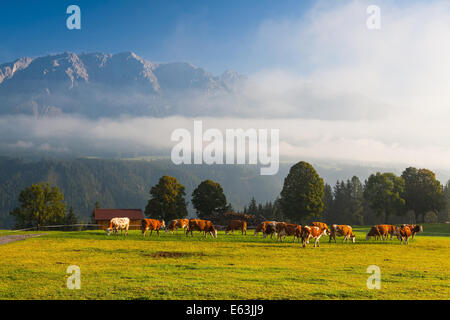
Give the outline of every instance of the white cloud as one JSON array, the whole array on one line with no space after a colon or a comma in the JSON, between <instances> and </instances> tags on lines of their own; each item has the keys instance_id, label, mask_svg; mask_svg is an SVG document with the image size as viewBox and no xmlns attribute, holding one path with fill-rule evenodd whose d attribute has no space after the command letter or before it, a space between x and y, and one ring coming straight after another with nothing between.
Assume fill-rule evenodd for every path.
<instances>
[{"instance_id":1,"label":"white cloud","mask_svg":"<svg viewBox=\"0 0 450 320\"><path fill-rule=\"evenodd\" d=\"M345 120L279 119L206 117L200 118L171 117L167 118L130 118L90 120L77 117L65 117L38 119L26 116L0 118L0 134L4 137L11 137L18 145L42 151L76 153L100 156L105 153L114 154L135 153L141 155L161 155L169 157L171 148L177 143L170 141L171 133L177 128L185 128L192 133L194 120L203 120L203 132L210 128L217 128L224 134L226 129L280 129L280 152L281 160L297 160L310 159L343 160L379 165L396 164L412 165L433 168L450 168L450 151L448 139L442 139L442 134L448 132L447 128L438 121L426 124L436 129L421 131L422 122L412 123L399 130L397 120L363 120L359 121ZM417 137L413 142L410 137Z\"/></svg>"},{"instance_id":2,"label":"white cloud","mask_svg":"<svg viewBox=\"0 0 450 320\"><path fill-rule=\"evenodd\" d=\"M450 43L446 40L450 35L450 3L438 1L408 2L398 5L388 1L377 2L381 10L381 30L369 30L366 26L367 13L365 8L372 3L367 1L340 2L334 5L321 1L302 18L294 19L274 19L265 21L261 24L255 45L267 58L285 62L282 67L292 73L297 71L297 77L300 81L310 83L314 87L324 89L319 92L312 92L316 95L327 94L330 90L335 93L348 95L357 99L363 97L382 105L383 113L387 116L401 117L406 113L410 116L431 118L450 115L448 105L450 101L450 79L448 75L450 71ZM278 71L272 77L277 87L283 86ZM343 103L330 101L329 110ZM303 88L298 84L298 93ZM326 113L327 107L322 108Z\"/></svg>"},{"instance_id":3,"label":"white cloud","mask_svg":"<svg viewBox=\"0 0 450 320\"><path fill-rule=\"evenodd\" d=\"M397 163L434 168L450 168L450 130L447 123L450 118L450 41L450 4L443 2L405 2L398 6L389 1L378 1L381 11L381 31L370 31L366 27L368 1L340 2L331 6L328 1L319 3L304 16L294 19L279 18L262 22L251 48L267 60L274 61L266 69L252 75L242 92L229 100L219 99L208 104L199 103L193 112L200 115L204 110L210 117L202 117L205 127L223 129L232 128L253 128L280 129L280 157L298 160L308 158L332 160L344 160L371 163ZM171 132L178 128L192 129L194 119L186 117L157 118L133 117L93 120L76 117L37 119L25 117L2 117L0 121L0 134L12 144L22 145L30 148L43 145L64 150L92 153L105 151L150 153L155 152L169 156L172 143L170 139ZM196 101L187 100L186 105L196 106Z\"/></svg>"}]
</instances>

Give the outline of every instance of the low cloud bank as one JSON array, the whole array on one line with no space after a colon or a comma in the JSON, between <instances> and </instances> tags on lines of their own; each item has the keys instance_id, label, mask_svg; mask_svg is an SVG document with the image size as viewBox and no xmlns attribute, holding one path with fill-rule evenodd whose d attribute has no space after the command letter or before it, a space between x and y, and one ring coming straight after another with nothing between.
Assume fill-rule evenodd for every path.
<instances>
[{"instance_id":1,"label":"low cloud bank","mask_svg":"<svg viewBox=\"0 0 450 320\"><path fill-rule=\"evenodd\" d=\"M349 161L370 164L400 164L450 169L450 141L444 138L450 133L448 127L438 122L424 124L420 121L401 127L398 120L342 121L297 119L213 118L188 118L184 117L150 118L140 117L136 118L124 117L117 119L105 119L93 120L72 116L38 119L26 116L9 116L0 118L1 149L19 153L26 151L35 152L46 152L50 154L83 155L98 156L132 154L137 156L154 155L170 157L171 148L177 143L171 140L171 134L175 129L184 128L193 134L194 120L203 120L203 132L210 128L215 128L224 133L228 129L279 129L280 137L280 160L312 159ZM421 130L432 126L434 130Z\"/></svg>"}]
</instances>

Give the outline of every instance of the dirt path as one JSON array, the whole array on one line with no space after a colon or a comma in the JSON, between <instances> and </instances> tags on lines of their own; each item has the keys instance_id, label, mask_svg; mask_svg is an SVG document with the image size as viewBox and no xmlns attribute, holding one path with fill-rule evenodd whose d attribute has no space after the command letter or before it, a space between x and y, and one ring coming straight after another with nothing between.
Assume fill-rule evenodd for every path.
<instances>
[{"instance_id":1,"label":"dirt path","mask_svg":"<svg viewBox=\"0 0 450 320\"><path fill-rule=\"evenodd\" d=\"M28 235L14 235L0 236L0 245L6 244L12 242L23 240L24 240L31 237L37 237L43 235L41 234L32 234Z\"/></svg>"}]
</instances>

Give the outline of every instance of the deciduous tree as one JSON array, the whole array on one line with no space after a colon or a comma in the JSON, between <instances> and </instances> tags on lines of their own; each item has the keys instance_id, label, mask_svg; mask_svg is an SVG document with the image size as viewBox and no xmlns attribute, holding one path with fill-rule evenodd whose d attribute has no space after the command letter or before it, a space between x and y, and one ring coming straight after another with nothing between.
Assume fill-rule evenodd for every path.
<instances>
[{"instance_id":1,"label":"deciduous tree","mask_svg":"<svg viewBox=\"0 0 450 320\"><path fill-rule=\"evenodd\" d=\"M388 222L389 216L396 215L401 215L405 213L405 201L402 197L405 183L402 177L399 177L392 173L383 173L377 172L376 174L372 174L367 180L364 191L364 197L367 201L369 205L377 214L377 216L383 216L385 221Z\"/></svg>"},{"instance_id":2,"label":"deciduous tree","mask_svg":"<svg viewBox=\"0 0 450 320\"><path fill-rule=\"evenodd\" d=\"M20 228L37 227L47 225L52 225L64 223L66 209L66 205L64 201L64 194L55 186L52 188L48 182L40 182L22 190L19 196L19 207L15 208L11 213L16 219L16 227Z\"/></svg>"},{"instance_id":3,"label":"deciduous tree","mask_svg":"<svg viewBox=\"0 0 450 320\"><path fill-rule=\"evenodd\" d=\"M445 199L442 185L436 178L435 174L431 171L427 169L418 169L411 167L409 167L401 174L405 182L404 198L406 202L406 208L415 212L417 221L422 222L425 214L430 211L438 212L445 207Z\"/></svg>"},{"instance_id":4,"label":"deciduous tree","mask_svg":"<svg viewBox=\"0 0 450 320\"><path fill-rule=\"evenodd\" d=\"M320 215L324 208L323 198L324 194L324 181L317 173L311 164L302 161L292 166L286 178L285 177L283 188L280 195L280 203L284 216L292 220L293 222L305 220L314 217L316 220Z\"/></svg>"},{"instance_id":5,"label":"deciduous tree","mask_svg":"<svg viewBox=\"0 0 450 320\"><path fill-rule=\"evenodd\" d=\"M227 202L226 197L220 184L215 182L211 180L205 180L199 184L197 188L193 191L192 196L192 203L197 212L198 218L204 218L209 216L214 213L221 213L225 210L227 206Z\"/></svg>"},{"instance_id":6,"label":"deciduous tree","mask_svg":"<svg viewBox=\"0 0 450 320\"><path fill-rule=\"evenodd\" d=\"M176 177L166 176L161 177L157 185L153 186L150 191L150 198L145 209L145 214L149 217L157 219L164 219L169 220L181 218L185 218L187 215L187 211L185 197L185 187L177 181Z\"/></svg>"}]
</instances>

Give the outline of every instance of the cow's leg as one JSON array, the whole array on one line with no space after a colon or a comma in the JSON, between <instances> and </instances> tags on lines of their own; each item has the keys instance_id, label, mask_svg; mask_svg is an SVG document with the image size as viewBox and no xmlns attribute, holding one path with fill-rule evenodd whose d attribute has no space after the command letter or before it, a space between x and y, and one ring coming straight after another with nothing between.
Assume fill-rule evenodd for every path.
<instances>
[{"instance_id":1,"label":"cow's leg","mask_svg":"<svg viewBox=\"0 0 450 320\"><path fill-rule=\"evenodd\" d=\"M159 229L155 230L157 231L158 238L160 236L159 233Z\"/></svg>"}]
</instances>

